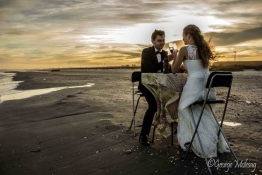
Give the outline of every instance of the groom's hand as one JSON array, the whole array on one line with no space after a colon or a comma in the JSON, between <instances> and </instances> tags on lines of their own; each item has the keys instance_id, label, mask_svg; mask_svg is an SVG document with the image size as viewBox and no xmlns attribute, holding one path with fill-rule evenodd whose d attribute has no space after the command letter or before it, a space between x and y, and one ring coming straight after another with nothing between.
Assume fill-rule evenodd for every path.
<instances>
[{"instance_id":1,"label":"groom's hand","mask_svg":"<svg viewBox=\"0 0 262 175\"><path fill-rule=\"evenodd\" d=\"M168 62L174 60L174 58L172 54L170 55L168 55Z\"/></svg>"},{"instance_id":2,"label":"groom's hand","mask_svg":"<svg viewBox=\"0 0 262 175\"><path fill-rule=\"evenodd\" d=\"M186 69L185 69L183 65L181 65L180 69L179 67L179 72L182 73L188 73Z\"/></svg>"}]
</instances>

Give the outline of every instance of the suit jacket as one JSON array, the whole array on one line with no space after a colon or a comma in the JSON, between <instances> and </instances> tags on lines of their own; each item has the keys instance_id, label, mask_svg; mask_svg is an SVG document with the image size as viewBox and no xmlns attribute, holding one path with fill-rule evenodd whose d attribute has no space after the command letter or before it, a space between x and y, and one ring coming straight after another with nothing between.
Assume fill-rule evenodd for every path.
<instances>
[{"instance_id":1,"label":"suit jacket","mask_svg":"<svg viewBox=\"0 0 262 175\"><path fill-rule=\"evenodd\" d=\"M156 73L159 71L161 71L162 73L163 67L163 63L162 61L158 63L158 60L156 55L154 46L151 47L143 49L141 59L141 73ZM142 85L141 81L140 80L138 88L141 92L145 93L149 91ZM167 51L162 50L161 55L161 59L163 60L168 55ZM169 68L169 69L171 73L171 68Z\"/></svg>"}]
</instances>

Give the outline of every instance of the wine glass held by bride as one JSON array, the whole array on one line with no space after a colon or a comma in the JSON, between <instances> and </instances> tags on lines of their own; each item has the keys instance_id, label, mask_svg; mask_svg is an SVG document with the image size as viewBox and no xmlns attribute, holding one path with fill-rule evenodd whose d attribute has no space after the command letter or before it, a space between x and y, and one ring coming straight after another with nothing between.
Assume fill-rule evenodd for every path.
<instances>
[{"instance_id":1,"label":"wine glass held by bride","mask_svg":"<svg viewBox=\"0 0 262 175\"><path fill-rule=\"evenodd\" d=\"M172 43L173 50L177 50L178 48L177 49L177 44L176 43ZM172 53L173 53L173 52L172 51Z\"/></svg>"},{"instance_id":2,"label":"wine glass held by bride","mask_svg":"<svg viewBox=\"0 0 262 175\"><path fill-rule=\"evenodd\" d=\"M177 49L176 43L169 43L169 48L171 55L173 53L174 49Z\"/></svg>"},{"instance_id":3,"label":"wine glass held by bride","mask_svg":"<svg viewBox=\"0 0 262 175\"><path fill-rule=\"evenodd\" d=\"M168 56L168 60L170 65L173 65L171 64L175 61L174 60L173 54L174 50L177 50L177 46L176 43L169 43L169 49L171 54L169 55Z\"/></svg>"},{"instance_id":4,"label":"wine glass held by bride","mask_svg":"<svg viewBox=\"0 0 262 175\"><path fill-rule=\"evenodd\" d=\"M177 58L178 52L177 48L176 50L175 48L170 56L169 54L171 60L172 57L172 67L174 63L175 64ZM172 72L173 72L173 71L172 70Z\"/></svg>"}]
</instances>

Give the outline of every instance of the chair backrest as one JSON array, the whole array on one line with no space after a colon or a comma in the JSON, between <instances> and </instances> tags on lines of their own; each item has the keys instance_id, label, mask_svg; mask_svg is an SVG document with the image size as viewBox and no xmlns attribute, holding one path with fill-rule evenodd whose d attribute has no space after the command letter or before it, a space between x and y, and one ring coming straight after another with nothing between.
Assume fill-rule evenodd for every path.
<instances>
[{"instance_id":1,"label":"chair backrest","mask_svg":"<svg viewBox=\"0 0 262 175\"><path fill-rule=\"evenodd\" d=\"M141 80L141 72L139 71L134 71L131 76L131 82L136 82Z\"/></svg>"},{"instance_id":2,"label":"chair backrest","mask_svg":"<svg viewBox=\"0 0 262 175\"><path fill-rule=\"evenodd\" d=\"M232 72L212 72L209 76L206 84L206 88L209 88L209 85L212 89L212 87L231 87L233 76L232 77ZM210 85L210 83L212 83L211 86Z\"/></svg>"}]
</instances>

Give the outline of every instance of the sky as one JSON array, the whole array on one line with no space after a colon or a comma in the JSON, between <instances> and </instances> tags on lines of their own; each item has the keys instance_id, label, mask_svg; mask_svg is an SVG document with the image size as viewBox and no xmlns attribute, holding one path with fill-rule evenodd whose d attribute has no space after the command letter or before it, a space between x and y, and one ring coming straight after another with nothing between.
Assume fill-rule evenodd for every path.
<instances>
[{"instance_id":1,"label":"sky","mask_svg":"<svg viewBox=\"0 0 262 175\"><path fill-rule=\"evenodd\" d=\"M82 67L112 66L127 65L140 65L141 57L141 53L143 49L152 45L150 37L152 33L155 29L164 30L166 34L166 43L174 42L178 43L178 48L182 46L182 31L185 26L189 24L196 24L207 38L211 36L217 52L222 56L217 61L234 61L236 52L236 61L262 60L262 0L176 0L0 0L0 69L30 69L53 68Z\"/></svg>"}]
</instances>

